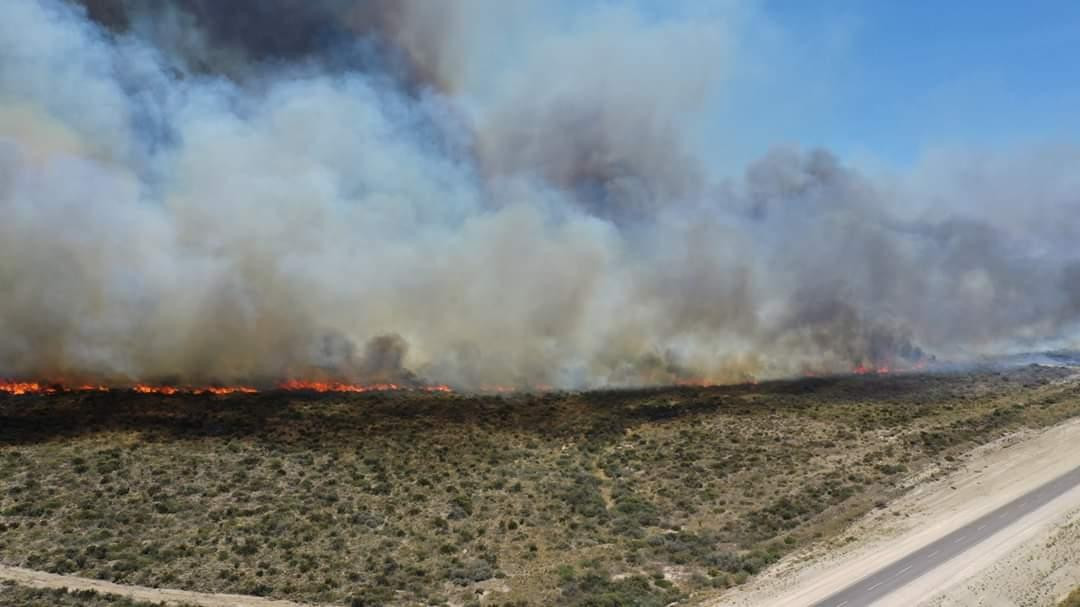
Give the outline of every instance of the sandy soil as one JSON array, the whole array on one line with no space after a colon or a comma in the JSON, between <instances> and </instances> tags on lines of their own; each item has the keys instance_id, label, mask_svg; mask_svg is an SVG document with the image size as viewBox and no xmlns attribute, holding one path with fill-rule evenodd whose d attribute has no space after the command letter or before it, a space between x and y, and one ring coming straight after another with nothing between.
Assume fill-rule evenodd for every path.
<instances>
[{"instance_id":1,"label":"sandy soil","mask_svg":"<svg viewBox=\"0 0 1080 607\"><path fill-rule=\"evenodd\" d=\"M713 607L791 607L813 604L887 564L1080 465L1080 420L1073 420L1044 431L1016 433L970 452L952 471L926 471L919 477L907 479L913 489L884 509L870 513L835 541L793 554L744 587L707 604ZM966 605L1047 605L1080 574L1077 559L1080 542L1066 540L1078 536L1077 526L1070 526L1080 505L1080 490L1074 490L1021 520L996 536L875 604L880 607L923 604L937 607ZM1039 548L1060 535L1054 556ZM992 603L988 596L1015 597ZM1023 554L1033 555L1025 562Z\"/></svg>"},{"instance_id":2,"label":"sandy soil","mask_svg":"<svg viewBox=\"0 0 1080 607\"><path fill-rule=\"evenodd\" d=\"M247 596L223 594L210 594L187 591L123 585L99 580L54 574L14 567L0 565L0 579L13 581L21 585L37 588L65 588L69 590L93 590L100 593L127 597L134 600L172 605L196 605L206 607L301 607L300 603Z\"/></svg>"}]
</instances>

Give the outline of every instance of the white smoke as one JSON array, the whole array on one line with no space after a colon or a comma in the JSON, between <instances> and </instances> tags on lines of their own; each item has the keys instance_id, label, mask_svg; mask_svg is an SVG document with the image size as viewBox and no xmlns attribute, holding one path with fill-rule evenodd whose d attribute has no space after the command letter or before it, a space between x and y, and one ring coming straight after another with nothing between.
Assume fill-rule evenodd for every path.
<instances>
[{"instance_id":1,"label":"white smoke","mask_svg":"<svg viewBox=\"0 0 1080 607\"><path fill-rule=\"evenodd\" d=\"M1073 147L1015 150L997 157L934 156L911 174L876 184L823 151L777 150L751 166L741 180L711 184L703 162L686 143L709 96L723 86L739 50L740 8L654 21L629 8L595 7L567 22L550 14L543 3L516 3L492 18L485 3L373 3L362 10L334 0L309 3L300 18L266 9L264 27L306 24L300 34L256 31L238 39L207 2L114 3L128 24L98 24L76 2L15 0L6 4L0 39L0 375L115 382L152 381L251 383L314 377L447 383L466 389L497 385L574 387L691 381L729 381L810 371L842 371L861 364L912 364L931 352L960 357L1068 336L1080 314L1076 180L1080 152ZM312 41L300 35L312 28L334 34Z\"/></svg>"}]
</instances>

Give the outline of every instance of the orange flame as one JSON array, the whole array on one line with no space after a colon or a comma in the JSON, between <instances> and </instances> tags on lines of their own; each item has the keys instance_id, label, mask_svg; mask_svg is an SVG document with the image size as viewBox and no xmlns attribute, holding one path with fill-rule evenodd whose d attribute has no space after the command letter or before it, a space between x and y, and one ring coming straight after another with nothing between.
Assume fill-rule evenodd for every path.
<instances>
[{"instance_id":1,"label":"orange flame","mask_svg":"<svg viewBox=\"0 0 1080 607\"><path fill-rule=\"evenodd\" d=\"M34 393L38 393L44 391L43 387L38 382L8 382L0 379L0 392L15 395L20 395Z\"/></svg>"},{"instance_id":2,"label":"orange flame","mask_svg":"<svg viewBox=\"0 0 1080 607\"><path fill-rule=\"evenodd\" d=\"M400 385L389 383L367 384L353 384L337 382L328 382L297 380L289 380L279 384L278 387L283 390L292 391L334 392L347 393L356 393L374 391L395 391L401 389Z\"/></svg>"},{"instance_id":3,"label":"orange flame","mask_svg":"<svg viewBox=\"0 0 1080 607\"><path fill-rule=\"evenodd\" d=\"M446 385L435 385L431 386L426 386L421 389L424 391L431 392L448 393L452 393L454 390L450 386Z\"/></svg>"},{"instance_id":4,"label":"orange flame","mask_svg":"<svg viewBox=\"0 0 1080 607\"><path fill-rule=\"evenodd\" d=\"M217 395L227 395L236 393L247 394L253 394L258 393L258 390L254 388L245 386L228 386L224 387L209 387L194 391L197 394L207 393Z\"/></svg>"},{"instance_id":5,"label":"orange flame","mask_svg":"<svg viewBox=\"0 0 1080 607\"><path fill-rule=\"evenodd\" d=\"M152 394L173 395L179 392L179 389L171 386L155 386L139 384L132 387L132 390L138 393L145 394Z\"/></svg>"},{"instance_id":6,"label":"orange flame","mask_svg":"<svg viewBox=\"0 0 1080 607\"><path fill-rule=\"evenodd\" d=\"M225 395L237 393L251 394L258 393L257 389L245 386L215 386L184 388L174 386L138 384L132 387L133 391L142 394L153 394L170 396L180 394L204 395L202 394Z\"/></svg>"},{"instance_id":7,"label":"orange flame","mask_svg":"<svg viewBox=\"0 0 1080 607\"><path fill-rule=\"evenodd\" d=\"M82 392L107 392L111 389L109 387L102 385L94 385L86 384L74 387L71 391Z\"/></svg>"},{"instance_id":8,"label":"orange flame","mask_svg":"<svg viewBox=\"0 0 1080 607\"><path fill-rule=\"evenodd\" d=\"M0 379L0 394L14 395L95 392L105 392L128 389L139 394L168 396L181 395L211 395L224 396L234 394L255 394L261 392L257 388L246 386L201 386L197 387L147 384L136 384L129 387L112 387L92 384L66 385L62 383L45 383L34 381L15 381ZM288 380L277 385L277 389L287 391L301 391L327 393L357 393L379 391L391 391L412 390L437 393L450 393L454 391L449 385L437 385L412 387L389 383L359 384L298 380Z\"/></svg>"}]
</instances>

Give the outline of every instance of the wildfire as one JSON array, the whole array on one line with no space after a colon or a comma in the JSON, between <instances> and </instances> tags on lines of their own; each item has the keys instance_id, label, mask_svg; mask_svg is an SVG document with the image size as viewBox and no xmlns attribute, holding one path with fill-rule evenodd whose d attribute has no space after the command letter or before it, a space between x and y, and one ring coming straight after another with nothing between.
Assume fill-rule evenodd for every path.
<instances>
[{"instance_id":1,"label":"wildfire","mask_svg":"<svg viewBox=\"0 0 1080 607\"><path fill-rule=\"evenodd\" d=\"M173 386L157 385L138 384L130 388L134 391L141 394L153 394L169 396L179 394L186 394L201 395L205 394L222 395L227 395L237 393L250 394L259 393L257 389L245 386L214 386L191 388L185 388Z\"/></svg>"},{"instance_id":2,"label":"wildfire","mask_svg":"<svg viewBox=\"0 0 1080 607\"><path fill-rule=\"evenodd\" d=\"M927 362L923 359L909 365L901 366L897 366L885 364L874 365L860 364L852 369L852 373L858 375L866 375L870 374L883 375L921 371L927 369Z\"/></svg>"},{"instance_id":3,"label":"wildfire","mask_svg":"<svg viewBox=\"0 0 1080 607\"><path fill-rule=\"evenodd\" d=\"M923 371L928 368L929 363L925 358L912 362L906 361L902 362L874 363L863 362L850 368L849 373L855 375L889 375L910 373ZM839 374L838 371L819 368L804 368L801 372L802 376L806 378L825 377Z\"/></svg>"},{"instance_id":4,"label":"wildfire","mask_svg":"<svg viewBox=\"0 0 1080 607\"><path fill-rule=\"evenodd\" d=\"M390 383L362 384L353 384L337 382L327 382L296 380L290 380L278 384L280 389L288 391L304 391L350 393L357 393L375 391L392 391L401 390L401 385Z\"/></svg>"},{"instance_id":5,"label":"wildfire","mask_svg":"<svg viewBox=\"0 0 1080 607\"><path fill-rule=\"evenodd\" d=\"M894 369L891 367L886 365L874 366L870 366L863 364L861 364L853 369L853 373L857 375L863 375L872 374L883 375L891 373Z\"/></svg>"},{"instance_id":6,"label":"wildfire","mask_svg":"<svg viewBox=\"0 0 1080 607\"><path fill-rule=\"evenodd\" d=\"M45 383L34 381L13 381L0 379L0 394L12 395L104 392L128 390L140 394L168 396L181 395L208 395L225 396L235 394L255 394L262 391L252 386L177 386L173 385L137 384L129 386L110 386L86 384L68 385L61 383ZM276 390L328 393L354 393L414 390L427 392L448 393L453 392L452 388L446 385L436 385L415 387L389 383L361 384L297 380L287 380L276 385Z\"/></svg>"},{"instance_id":7,"label":"wildfire","mask_svg":"<svg viewBox=\"0 0 1080 607\"><path fill-rule=\"evenodd\" d=\"M8 382L0 381L0 392L2 392L14 395L19 395L42 392L43 388L41 385L35 382Z\"/></svg>"},{"instance_id":8,"label":"wildfire","mask_svg":"<svg viewBox=\"0 0 1080 607\"><path fill-rule=\"evenodd\" d=\"M83 392L107 392L111 389L109 387L102 385L81 385L74 388L74 391Z\"/></svg>"},{"instance_id":9,"label":"wildfire","mask_svg":"<svg viewBox=\"0 0 1080 607\"><path fill-rule=\"evenodd\" d=\"M357 384L338 382L326 382L299 380L289 380L278 384L278 389L288 391L307 391L325 393L353 393L399 391L415 390L416 391L449 393L455 391L448 385L430 385L415 387L389 383Z\"/></svg>"},{"instance_id":10,"label":"wildfire","mask_svg":"<svg viewBox=\"0 0 1080 607\"><path fill-rule=\"evenodd\" d=\"M133 387L133 391L143 394L154 394L173 395L178 393L180 389L169 386L158 386L144 385L140 384Z\"/></svg>"}]
</instances>

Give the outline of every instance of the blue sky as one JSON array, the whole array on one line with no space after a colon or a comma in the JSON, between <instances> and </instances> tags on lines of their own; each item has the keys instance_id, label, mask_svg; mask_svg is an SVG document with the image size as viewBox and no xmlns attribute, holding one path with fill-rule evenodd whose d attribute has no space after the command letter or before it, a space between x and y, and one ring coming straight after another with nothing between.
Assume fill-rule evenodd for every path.
<instances>
[{"instance_id":1,"label":"blue sky","mask_svg":"<svg viewBox=\"0 0 1080 607\"><path fill-rule=\"evenodd\" d=\"M832 0L828 1L764 0L757 12L771 28L760 45L751 31L740 63L748 68L737 76L710 111L702 137L704 145L717 162L733 170L778 142L828 147L843 157L901 169L915 161L922 152L939 147L998 147L1020 143L1075 141L1080 137L1080 2L1061 0L1022 2L997 0L973 1ZM660 3L652 5L662 15Z\"/></svg>"}]
</instances>

